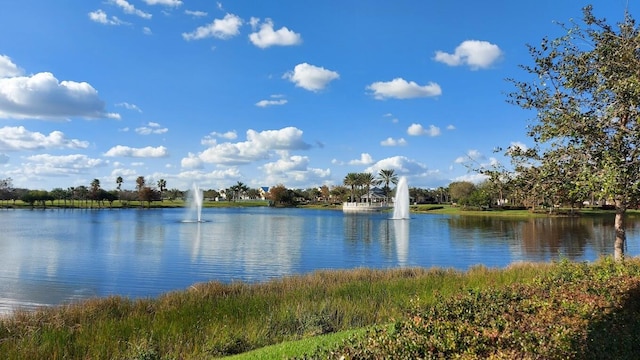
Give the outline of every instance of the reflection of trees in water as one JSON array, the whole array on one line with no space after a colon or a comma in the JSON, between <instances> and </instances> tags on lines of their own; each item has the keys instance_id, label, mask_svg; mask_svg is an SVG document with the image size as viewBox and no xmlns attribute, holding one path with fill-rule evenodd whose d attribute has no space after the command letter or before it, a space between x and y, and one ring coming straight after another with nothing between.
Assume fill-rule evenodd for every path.
<instances>
[{"instance_id":1,"label":"reflection of trees in water","mask_svg":"<svg viewBox=\"0 0 640 360\"><path fill-rule=\"evenodd\" d=\"M584 255L584 251L589 241L593 241L595 232L592 219L570 218L535 218L522 223L520 238L523 252L528 254L551 255L555 257L562 256L571 259L579 258Z\"/></svg>"},{"instance_id":2,"label":"reflection of trees in water","mask_svg":"<svg viewBox=\"0 0 640 360\"><path fill-rule=\"evenodd\" d=\"M468 216L450 217L448 221L450 229L451 241L468 246L480 244L498 244L506 241L511 245L512 251L520 251L528 258L546 260L550 257L555 258L562 256L571 259L579 259L584 257L586 251L591 251L595 254L611 254L613 247L614 235L614 217L565 217L518 219ZM639 223L630 221L629 230L637 229Z\"/></svg>"},{"instance_id":3,"label":"reflection of trees in water","mask_svg":"<svg viewBox=\"0 0 640 360\"><path fill-rule=\"evenodd\" d=\"M493 243L507 239L512 239L517 231L518 221L506 220L503 218L474 216L453 216L448 219L449 231L452 240L458 243Z\"/></svg>"},{"instance_id":4,"label":"reflection of trees in water","mask_svg":"<svg viewBox=\"0 0 640 360\"><path fill-rule=\"evenodd\" d=\"M391 220L379 214L346 214L344 217L344 236L345 240L349 245L354 246L362 245L369 246L377 242L382 247L382 251L387 258L396 255L400 263L406 262L408 250L409 220Z\"/></svg>"},{"instance_id":5,"label":"reflection of trees in water","mask_svg":"<svg viewBox=\"0 0 640 360\"><path fill-rule=\"evenodd\" d=\"M201 223L183 223L179 228L180 243L188 249L192 262L201 262L211 267L207 271L216 271L221 268L224 275L243 273L244 279L260 279L292 273L301 255L301 250L303 239L313 226L307 224L310 220L301 216L290 216L285 213L258 213L240 210L217 213L214 221Z\"/></svg>"},{"instance_id":6,"label":"reflection of trees in water","mask_svg":"<svg viewBox=\"0 0 640 360\"><path fill-rule=\"evenodd\" d=\"M160 211L148 210L135 210L135 225L134 229L135 235L135 247L136 253L147 255L146 252L150 249L155 250L156 255L160 255L165 242L165 226L162 226L164 219ZM154 245L149 248L149 244Z\"/></svg>"},{"instance_id":7,"label":"reflection of trees in water","mask_svg":"<svg viewBox=\"0 0 640 360\"><path fill-rule=\"evenodd\" d=\"M374 225L374 219L367 214L348 214L344 216L344 227L345 239L347 242L352 244L363 243L367 244L372 242L372 237Z\"/></svg>"}]
</instances>

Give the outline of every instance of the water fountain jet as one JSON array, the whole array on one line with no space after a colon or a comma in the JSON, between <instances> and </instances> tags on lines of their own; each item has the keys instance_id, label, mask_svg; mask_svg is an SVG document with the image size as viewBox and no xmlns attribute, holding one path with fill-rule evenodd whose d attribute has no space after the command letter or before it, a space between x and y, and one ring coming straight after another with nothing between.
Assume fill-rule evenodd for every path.
<instances>
[{"instance_id":1,"label":"water fountain jet","mask_svg":"<svg viewBox=\"0 0 640 360\"><path fill-rule=\"evenodd\" d=\"M201 218L202 207L203 199L203 194L202 190L198 186L198 185L194 183L191 190L189 194L189 198L188 202L189 208L189 218L184 222L197 222L199 223L204 221Z\"/></svg>"},{"instance_id":2,"label":"water fountain jet","mask_svg":"<svg viewBox=\"0 0 640 360\"><path fill-rule=\"evenodd\" d=\"M409 194L407 182L406 177L402 176L399 180L396 189L396 194L394 200L394 209L392 219L397 220L406 219L410 219L409 204Z\"/></svg>"}]
</instances>

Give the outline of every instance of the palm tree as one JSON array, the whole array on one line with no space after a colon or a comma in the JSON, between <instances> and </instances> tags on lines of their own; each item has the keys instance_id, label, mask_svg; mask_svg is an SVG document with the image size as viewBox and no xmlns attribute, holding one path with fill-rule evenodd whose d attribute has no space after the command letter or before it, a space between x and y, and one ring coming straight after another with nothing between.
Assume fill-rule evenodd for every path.
<instances>
[{"instance_id":1,"label":"palm tree","mask_svg":"<svg viewBox=\"0 0 640 360\"><path fill-rule=\"evenodd\" d=\"M249 187L243 183L238 181L238 182L236 185L238 189L238 196L241 197L249 190Z\"/></svg>"},{"instance_id":2,"label":"palm tree","mask_svg":"<svg viewBox=\"0 0 640 360\"><path fill-rule=\"evenodd\" d=\"M398 177L393 169L381 169L378 175L380 179L380 182L385 184L384 190L385 196L385 202L388 202L388 196L390 192L390 184L394 184L394 185L398 183Z\"/></svg>"},{"instance_id":3,"label":"palm tree","mask_svg":"<svg viewBox=\"0 0 640 360\"><path fill-rule=\"evenodd\" d=\"M144 188L145 184L145 180L143 176L138 176L136 180L136 188L139 192L140 191Z\"/></svg>"},{"instance_id":4,"label":"palm tree","mask_svg":"<svg viewBox=\"0 0 640 360\"><path fill-rule=\"evenodd\" d=\"M166 180L162 179L159 179L157 183L158 189L162 192L166 190Z\"/></svg>"},{"instance_id":5,"label":"palm tree","mask_svg":"<svg viewBox=\"0 0 640 360\"><path fill-rule=\"evenodd\" d=\"M121 190L121 186L123 182L123 178L120 176L118 176L116 180L117 188L117 190Z\"/></svg>"},{"instance_id":6,"label":"palm tree","mask_svg":"<svg viewBox=\"0 0 640 360\"><path fill-rule=\"evenodd\" d=\"M229 189L232 193L233 195L232 197L236 200L240 199L240 198L245 192L249 190L249 187L243 183L239 181L238 181L236 185L231 186Z\"/></svg>"},{"instance_id":7,"label":"palm tree","mask_svg":"<svg viewBox=\"0 0 640 360\"><path fill-rule=\"evenodd\" d=\"M343 181L344 185L349 187L351 191L350 192L350 201L354 203L354 193L355 187L359 185L359 174L357 173L348 173L345 177Z\"/></svg>"},{"instance_id":8,"label":"palm tree","mask_svg":"<svg viewBox=\"0 0 640 360\"><path fill-rule=\"evenodd\" d=\"M101 187L100 188L100 183L99 179L95 179L91 182L90 187L90 198L92 206L93 208L93 202L94 200L98 201L98 206L100 206L99 196Z\"/></svg>"},{"instance_id":9,"label":"palm tree","mask_svg":"<svg viewBox=\"0 0 640 360\"><path fill-rule=\"evenodd\" d=\"M166 180L162 179L159 179L157 183L158 188L160 192L160 197L162 202L163 200L163 195L165 190L166 192Z\"/></svg>"},{"instance_id":10,"label":"palm tree","mask_svg":"<svg viewBox=\"0 0 640 360\"><path fill-rule=\"evenodd\" d=\"M363 173L359 174L360 181L360 185L364 187L365 188L365 192L367 195L367 203L369 203L371 199L370 188L373 186L377 185L378 182L372 173L364 172L366 173Z\"/></svg>"}]
</instances>

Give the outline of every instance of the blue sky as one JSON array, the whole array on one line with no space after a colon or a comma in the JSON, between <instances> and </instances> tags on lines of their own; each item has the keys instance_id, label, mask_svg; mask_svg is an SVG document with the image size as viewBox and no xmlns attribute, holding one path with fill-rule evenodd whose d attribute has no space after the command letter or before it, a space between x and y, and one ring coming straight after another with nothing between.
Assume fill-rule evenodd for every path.
<instances>
[{"instance_id":1,"label":"blue sky","mask_svg":"<svg viewBox=\"0 0 640 360\"><path fill-rule=\"evenodd\" d=\"M455 180L479 180L460 162L471 157L481 164L504 160L492 149L514 145L532 146L525 129L532 115L506 102L506 94L514 89L505 78L527 79L518 65L532 63L525 44L537 45L544 36L559 36L563 31L554 21L581 19L583 3L569 0L513 1L456 1L428 0L363 1L147 0L0 0L0 178L12 177L14 187L41 189L87 185L97 177L105 189L115 189L118 175L124 178L123 188L134 189L137 176L144 176L150 185L165 178L168 188L188 189L194 181L204 188L225 188L240 181L252 187L284 185L292 189L341 184L347 173L393 169L407 178L410 186L429 188L446 185ZM626 6L636 18L640 5L636 0L592 0L595 14L613 23L622 20Z\"/></svg>"}]
</instances>

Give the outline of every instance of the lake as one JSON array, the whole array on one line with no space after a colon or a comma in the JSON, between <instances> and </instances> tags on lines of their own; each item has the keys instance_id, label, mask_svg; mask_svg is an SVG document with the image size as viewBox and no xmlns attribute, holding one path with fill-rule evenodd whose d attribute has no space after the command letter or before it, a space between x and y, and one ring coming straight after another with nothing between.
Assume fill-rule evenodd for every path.
<instances>
[{"instance_id":1,"label":"lake","mask_svg":"<svg viewBox=\"0 0 640 360\"><path fill-rule=\"evenodd\" d=\"M450 267L463 270L481 264L490 267L504 267L515 262L544 262L562 258L590 261L613 253L613 217L551 218L523 219L425 214L412 214L410 220L390 220L387 213L363 214L344 214L340 211L300 209L277 209L262 207L203 209L202 217L205 222L185 222L189 217L184 209L16 210L0 210L0 313L7 313L16 307L29 308L44 305L54 305L97 296L120 295L134 298L155 296L168 291L184 289L195 283L214 280L224 282L240 281L253 282L325 269L420 267ZM627 255L640 255L640 221L631 217L628 221Z\"/></svg>"}]
</instances>

